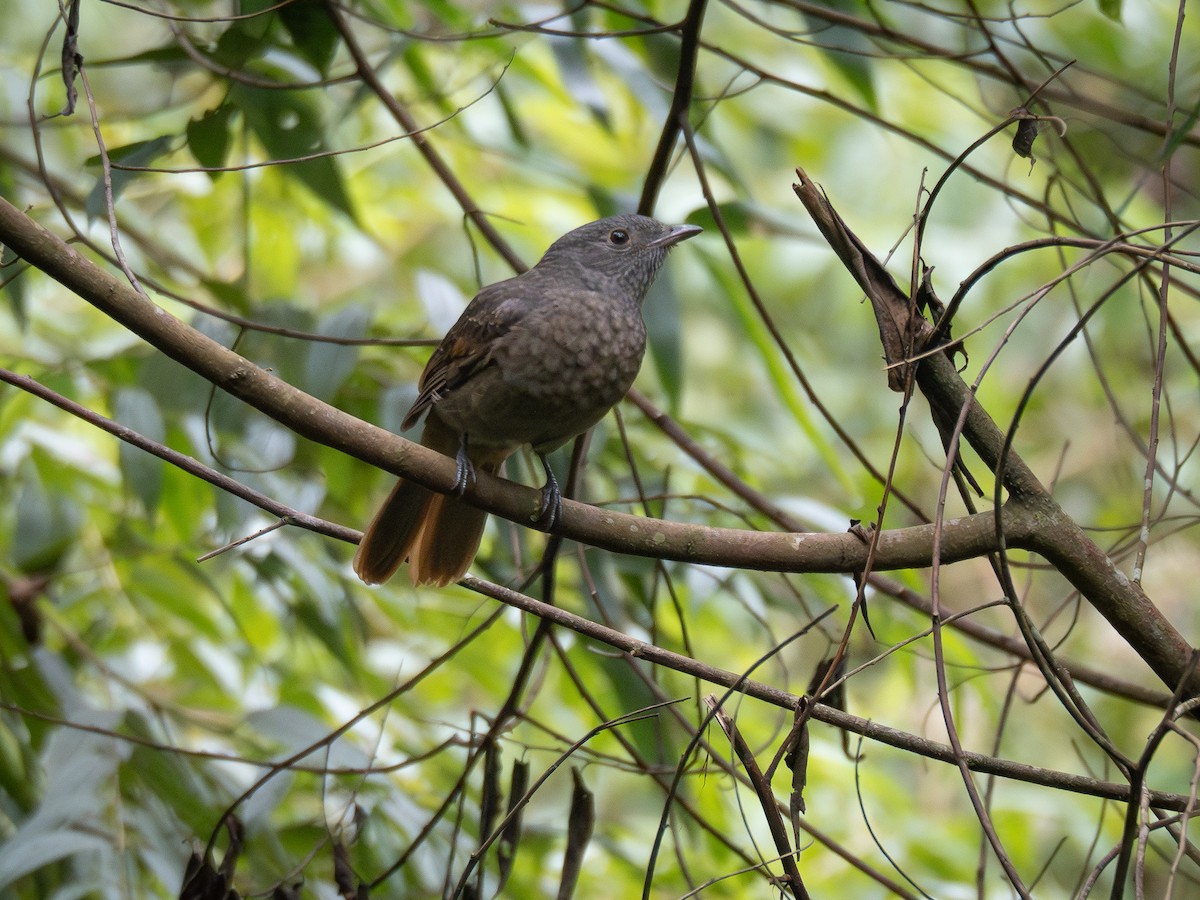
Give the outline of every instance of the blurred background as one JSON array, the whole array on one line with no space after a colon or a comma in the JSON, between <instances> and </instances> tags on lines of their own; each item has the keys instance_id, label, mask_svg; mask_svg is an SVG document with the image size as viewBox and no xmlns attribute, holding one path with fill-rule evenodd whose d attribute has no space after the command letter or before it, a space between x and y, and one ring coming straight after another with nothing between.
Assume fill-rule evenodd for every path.
<instances>
[{"instance_id":1,"label":"blurred background","mask_svg":"<svg viewBox=\"0 0 1200 900\"><path fill-rule=\"evenodd\" d=\"M913 217L926 212L919 254L943 303L965 287L952 322L964 378L1052 495L1194 644L1200 326L1195 269L1200 95L1196 21L1168 2L999 3L607 2L80 2L72 40L69 7L14 0L0 35L0 195L112 272L129 270L156 304L308 393L395 431L430 350L478 288L533 263L556 236L593 218L638 209L707 230L672 254L645 307L651 345L635 390L693 442L686 446L630 401L594 430L579 498L626 512L748 530L844 531L854 519L894 528L934 521L947 457L924 400L890 392L872 309L791 191L800 166L906 291L914 277ZM242 896L447 896L463 878L479 896L569 896L571 860L583 859L576 896L772 896L779 867L760 803L699 698L724 689L562 631L531 645L535 623L464 587L415 591L403 577L368 590L350 572L351 544L288 526L202 562L199 557L273 524L277 518L13 386L0 386L0 835L0 887L16 898L177 896L187 864L226 871ZM5 250L0 278L0 365L305 513L361 529L393 477L308 440L219 391ZM946 709L966 750L1120 784L1111 756L1071 718L1028 660L1001 585L986 559L887 574L892 590L868 589L870 632L856 616L845 652L844 710L911 736L946 742ZM1017 897L954 766L812 723L797 866L814 896ZM558 606L683 655L799 695L842 639L858 589L848 576L746 571L622 556L566 544L556 566ZM1119 635L1038 556L1011 554L1018 598L1116 746L1138 759L1170 693ZM1026 892L1054 898L1110 889L1126 808L1076 788L976 776L992 825ZM546 537L493 518L472 573L517 588L536 566ZM1186 823L1148 833L1141 892L1186 897L1199 873L1177 840ZM726 706L763 770L788 736L793 713L754 699ZM1155 745L1148 786L1171 794L1195 792L1197 738L1181 731ZM520 788L521 765L537 783L520 823L463 873ZM1040 117L1030 159L1013 151L1014 124L966 152L1022 105ZM512 690L524 658L531 669L498 740L480 741ZM943 613L970 613L933 644L926 604L936 586ZM572 745L604 722L668 699L675 704ZM991 508L995 480L969 451L963 454L984 489L973 508ZM539 485L537 460L513 458L508 477ZM787 820L791 774L781 766L772 785ZM592 797L590 842L567 825ZM682 100L689 141L668 129L673 99ZM792 520L772 519L746 497L765 497ZM951 486L946 519L970 511ZM956 160L962 163L927 207L931 189ZM1167 245L1180 265L1143 261Z\"/></svg>"}]
</instances>

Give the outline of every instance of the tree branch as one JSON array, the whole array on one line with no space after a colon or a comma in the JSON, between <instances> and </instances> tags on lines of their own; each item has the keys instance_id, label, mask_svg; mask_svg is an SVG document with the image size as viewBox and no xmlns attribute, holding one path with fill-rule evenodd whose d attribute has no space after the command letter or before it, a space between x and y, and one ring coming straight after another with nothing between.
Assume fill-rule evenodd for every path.
<instances>
[{"instance_id":1,"label":"tree branch","mask_svg":"<svg viewBox=\"0 0 1200 900\"><path fill-rule=\"evenodd\" d=\"M828 242L871 301L892 381L903 366L916 365L916 383L932 407L946 421L957 421L963 409L968 411L961 434L992 472L998 474L1010 499L993 514L1000 524L1004 547L1027 549L1040 553L1089 601L1172 690L1186 680L1185 697L1200 694L1200 678L1189 665L1193 649L1136 584L1124 575L1073 519L1065 513L1018 454L1007 446L1006 436L979 403L945 352L931 353L912 363L908 357L909 335L915 339L911 346L923 348L935 329L920 316L883 266L850 230L821 192L800 168L794 190ZM956 525L942 539L951 539Z\"/></svg>"},{"instance_id":2,"label":"tree branch","mask_svg":"<svg viewBox=\"0 0 1200 900\"><path fill-rule=\"evenodd\" d=\"M453 489L456 468L450 459L354 417L295 388L166 312L0 198L0 241L24 259L182 365L304 437L442 492ZM783 572L856 573L863 567L867 547L852 534L770 533L655 520L564 500L562 525L556 530L573 540L615 552L711 565ZM535 517L540 503L539 491L481 473L466 495L475 505L515 522L528 525ZM928 566L933 527L927 525L890 531L882 536L875 568L885 570ZM996 549L997 541L991 514L958 519L943 539L943 562L960 561ZM1032 523L1013 522L1005 528L1011 545L1019 548Z\"/></svg>"},{"instance_id":3,"label":"tree branch","mask_svg":"<svg viewBox=\"0 0 1200 900\"><path fill-rule=\"evenodd\" d=\"M715 685L736 689L741 693L783 709L794 710L801 697L655 645L501 586L468 576L463 583L487 596L620 650L632 657L657 666L663 666ZM1099 781L1088 777L1065 773L973 752L967 751L960 756L970 770L1040 785L1123 802L1131 802L1129 785ZM847 713L832 706L811 701L813 719L893 747L956 766L961 760L950 746ZM1188 807L1189 798L1180 794L1152 791L1150 801L1156 807L1180 812Z\"/></svg>"}]
</instances>

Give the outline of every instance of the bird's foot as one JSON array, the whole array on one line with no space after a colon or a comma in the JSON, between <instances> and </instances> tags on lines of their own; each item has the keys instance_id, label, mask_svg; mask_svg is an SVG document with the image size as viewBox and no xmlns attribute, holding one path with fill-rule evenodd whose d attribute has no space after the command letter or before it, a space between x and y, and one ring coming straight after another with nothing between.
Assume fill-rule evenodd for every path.
<instances>
[{"instance_id":1,"label":"bird's foot","mask_svg":"<svg viewBox=\"0 0 1200 900\"><path fill-rule=\"evenodd\" d=\"M464 433L461 440L459 448L455 458L456 464L456 479L452 491L457 497L462 497L469 485L475 484L476 478L474 467L468 455L467 438Z\"/></svg>"},{"instance_id":2,"label":"bird's foot","mask_svg":"<svg viewBox=\"0 0 1200 900\"><path fill-rule=\"evenodd\" d=\"M540 457L546 476L546 481L541 490L541 500L537 517L534 521L536 526L540 530L548 532L553 531L557 526L561 518L561 495L558 483L544 455Z\"/></svg>"}]
</instances>

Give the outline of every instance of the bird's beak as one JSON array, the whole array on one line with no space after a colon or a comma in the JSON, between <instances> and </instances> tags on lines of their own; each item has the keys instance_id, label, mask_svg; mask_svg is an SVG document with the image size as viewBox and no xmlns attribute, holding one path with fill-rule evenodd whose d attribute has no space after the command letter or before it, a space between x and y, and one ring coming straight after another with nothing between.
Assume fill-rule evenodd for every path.
<instances>
[{"instance_id":1,"label":"bird's beak","mask_svg":"<svg viewBox=\"0 0 1200 900\"><path fill-rule=\"evenodd\" d=\"M702 232L702 227L687 224L671 226L668 232L650 242L649 247L669 247Z\"/></svg>"}]
</instances>

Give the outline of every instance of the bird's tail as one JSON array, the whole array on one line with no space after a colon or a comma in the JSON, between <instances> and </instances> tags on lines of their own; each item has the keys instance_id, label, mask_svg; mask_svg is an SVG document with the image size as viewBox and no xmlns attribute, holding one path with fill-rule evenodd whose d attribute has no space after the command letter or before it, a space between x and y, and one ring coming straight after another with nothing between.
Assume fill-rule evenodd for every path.
<instances>
[{"instance_id":1,"label":"bird's tail","mask_svg":"<svg viewBox=\"0 0 1200 900\"><path fill-rule=\"evenodd\" d=\"M369 585L387 581L407 558L410 563L410 575L413 583L442 586L460 579L471 565L480 542L487 514L455 497L436 493L405 479L400 479L367 528L354 559L354 568L359 577ZM432 416L426 423L420 443L453 458L459 447L459 438ZM508 454L495 451L477 451L471 456L474 469L496 475Z\"/></svg>"}]
</instances>

